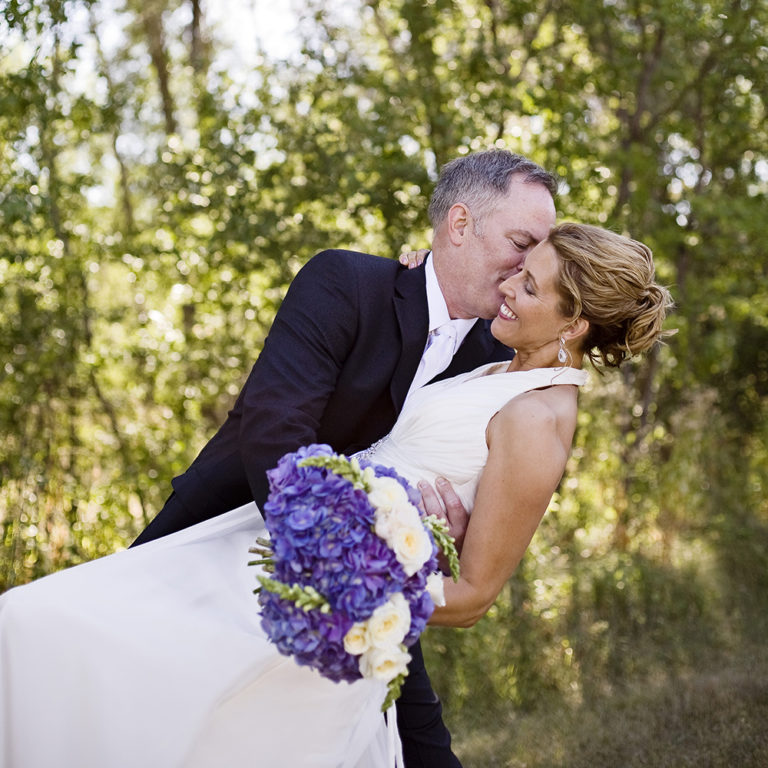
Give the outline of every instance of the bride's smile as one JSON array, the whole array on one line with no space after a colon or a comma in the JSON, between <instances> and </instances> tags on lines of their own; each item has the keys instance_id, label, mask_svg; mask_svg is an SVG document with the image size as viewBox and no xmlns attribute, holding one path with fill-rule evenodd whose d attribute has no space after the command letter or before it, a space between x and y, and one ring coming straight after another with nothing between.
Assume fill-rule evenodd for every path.
<instances>
[{"instance_id":1,"label":"bride's smile","mask_svg":"<svg viewBox=\"0 0 768 768\"><path fill-rule=\"evenodd\" d=\"M559 263L556 252L548 241L544 241L534 248L526 260L523 270L504 281L500 287L504 299L490 327L494 337L506 345L515 349L521 358L518 363L526 362L525 367L545 367L556 364L560 334L568 321L560 310L561 298L558 287ZM534 360L529 359L531 355L535 355Z\"/></svg>"}]
</instances>

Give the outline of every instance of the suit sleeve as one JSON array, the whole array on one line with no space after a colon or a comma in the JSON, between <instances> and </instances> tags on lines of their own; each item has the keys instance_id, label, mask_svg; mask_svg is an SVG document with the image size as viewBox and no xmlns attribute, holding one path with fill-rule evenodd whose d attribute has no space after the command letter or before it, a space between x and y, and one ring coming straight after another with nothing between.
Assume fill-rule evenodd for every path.
<instances>
[{"instance_id":1,"label":"suit sleeve","mask_svg":"<svg viewBox=\"0 0 768 768\"><path fill-rule=\"evenodd\" d=\"M240 450L248 481L257 503L263 506L268 490L265 472L275 466L279 458L287 452L316 441L322 414L335 387L341 369L355 341L358 322L359 274L345 255L336 251L325 251L312 258L294 279L276 316L262 351L250 374L243 393Z\"/></svg>"}]
</instances>

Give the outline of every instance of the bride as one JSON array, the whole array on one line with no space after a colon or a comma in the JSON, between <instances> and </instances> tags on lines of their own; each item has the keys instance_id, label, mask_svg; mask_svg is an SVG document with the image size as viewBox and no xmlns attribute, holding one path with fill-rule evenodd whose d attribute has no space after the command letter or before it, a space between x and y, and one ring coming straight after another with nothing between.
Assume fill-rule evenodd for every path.
<instances>
[{"instance_id":1,"label":"bride","mask_svg":"<svg viewBox=\"0 0 768 768\"><path fill-rule=\"evenodd\" d=\"M386 693L384 683L369 679L337 684L279 654L261 628L248 549L265 528L254 505L249 504L164 538L60 572L0 596L0 762L8 768L154 767L299 766L387 767L399 761L393 717L386 723L380 709ZM522 557L563 474L576 424L578 387L585 383L584 356L597 365L617 366L633 355L648 350L663 334L662 323L671 302L668 292L655 282L651 252L640 243L599 228L562 223L527 257L524 270L501 285L505 298L492 325L493 336L517 351L513 361L486 365L474 371L424 387L411 395L391 433L364 454L373 462L392 467L412 483L447 477L471 515L462 546L460 580L445 579L446 606L437 608L429 623L469 627L487 611Z\"/></svg>"}]
</instances>

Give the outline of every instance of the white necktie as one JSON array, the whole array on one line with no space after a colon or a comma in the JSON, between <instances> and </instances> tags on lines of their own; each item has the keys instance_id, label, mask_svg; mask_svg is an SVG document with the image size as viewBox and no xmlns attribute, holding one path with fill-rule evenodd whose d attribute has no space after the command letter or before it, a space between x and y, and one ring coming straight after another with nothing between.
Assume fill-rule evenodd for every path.
<instances>
[{"instance_id":1,"label":"white necktie","mask_svg":"<svg viewBox=\"0 0 768 768\"><path fill-rule=\"evenodd\" d=\"M457 337L456 328L449 322L435 329L429 333L426 346L409 391L409 395L414 391L427 383L437 375L445 370L449 365L455 352Z\"/></svg>"}]
</instances>

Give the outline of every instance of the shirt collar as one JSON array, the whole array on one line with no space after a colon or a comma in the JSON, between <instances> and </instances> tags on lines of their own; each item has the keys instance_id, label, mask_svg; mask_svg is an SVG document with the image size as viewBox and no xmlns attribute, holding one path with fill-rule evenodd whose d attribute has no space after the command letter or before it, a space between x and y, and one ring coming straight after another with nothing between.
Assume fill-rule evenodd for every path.
<instances>
[{"instance_id":1,"label":"shirt collar","mask_svg":"<svg viewBox=\"0 0 768 768\"><path fill-rule=\"evenodd\" d=\"M448 323L455 327L457 334L456 348L460 345L476 321L476 318L464 319L451 319L449 313L446 302L438 283L432 258L432 251L427 254L425 266L426 287L429 321L429 333Z\"/></svg>"},{"instance_id":2,"label":"shirt collar","mask_svg":"<svg viewBox=\"0 0 768 768\"><path fill-rule=\"evenodd\" d=\"M451 320L445 299L441 291L439 286L430 252L426 258L425 269L427 298L429 321L429 332L433 331Z\"/></svg>"}]
</instances>

